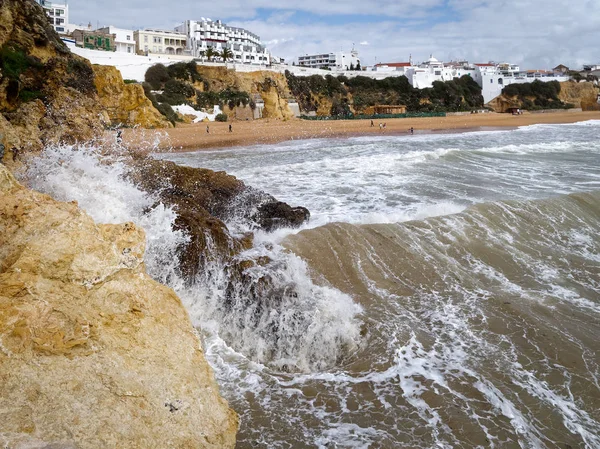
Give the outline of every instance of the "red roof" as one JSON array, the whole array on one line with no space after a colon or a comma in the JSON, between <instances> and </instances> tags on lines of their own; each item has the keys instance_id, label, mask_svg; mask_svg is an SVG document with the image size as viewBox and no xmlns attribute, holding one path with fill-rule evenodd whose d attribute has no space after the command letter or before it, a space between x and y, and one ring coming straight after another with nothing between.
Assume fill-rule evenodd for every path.
<instances>
[{"instance_id":1,"label":"red roof","mask_svg":"<svg viewBox=\"0 0 600 449\"><path fill-rule=\"evenodd\" d=\"M495 66L495 64L489 63L477 63L473 65L480 66Z\"/></svg>"},{"instance_id":2,"label":"red roof","mask_svg":"<svg viewBox=\"0 0 600 449\"><path fill-rule=\"evenodd\" d=\"M379 63L374 66L378 67L380 66L397 67L407 67L413 65L409 62L398 62L396 63Z\"/></svg>"}]
</instances>

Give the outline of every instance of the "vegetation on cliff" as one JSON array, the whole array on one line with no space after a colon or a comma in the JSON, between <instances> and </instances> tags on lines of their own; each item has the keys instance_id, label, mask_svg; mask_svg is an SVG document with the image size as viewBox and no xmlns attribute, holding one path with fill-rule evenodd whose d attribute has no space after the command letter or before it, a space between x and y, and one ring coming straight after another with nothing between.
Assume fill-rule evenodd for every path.
<instances>
[{"instance_id":1,"label":"vegetation on cliff","mask_svg":"<svg viewBox=\"0 0 600 449\"><path fill-rule=\"evenodd\" d=\"M561 84L557 81L543 82L536 80L531 83L511 84L503 88L502 95L513 98L519 102L521 108L528 110L553 109L565 109L574 108L573 104L563 102L558 98L561 90Z\"/></svg>"},{"instance_id":2,"label":"vegetation on cliff","mask_svg":"<svg viewBox=\"0 0 600 449\"><path fill-rule=\"evenodd\" d=\"M192 61L187 63L181 62L166 66L162 64L156 64L147 70L145 76L144 90L147 96L159 111L172 122L181 121L170 107L185 104L199 110L212 108L216 105L222 107L226 105L231 109L237 106L246 106L252 103L250 95L231 86L215 91L210 89L198 72L196 63Z\"/></svg>"},{"instance_id":3,"label":"vegetation on cliff","mask_svg":"<svg viewBox=\"0 0 600 449\"><path fill-rule=\"evenodd\" d=\"M445 82L434 82L432 88L424 89L416 89L412 87L405 76L384 78L382 81L363 76L351 78L343 76L334 77L330 75L323 77L316 75L305 77L298 77L286 70L286 77L291 91L298 101L302 111L319 111L321 104L331 104L330 111L325 111L327 115L347 115L351 113L358 114L364 113L368 107L380 104L401 104L406 105L409 112L434 112L471 110L483 106L483 98L481 94L481 89L471 77L466 76Z\"/></svg>"}]
</instances>

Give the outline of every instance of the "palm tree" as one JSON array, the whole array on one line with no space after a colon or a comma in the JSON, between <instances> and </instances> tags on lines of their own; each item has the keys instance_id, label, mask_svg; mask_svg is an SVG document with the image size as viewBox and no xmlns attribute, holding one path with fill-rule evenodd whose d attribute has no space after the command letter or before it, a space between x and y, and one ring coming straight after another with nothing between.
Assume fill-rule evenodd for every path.
<instances>
[{"instance_id":1,"label":"palm tree","mask_svg":"<svg viewBox=\"0 0 600 449\"><path fill-rule=\"evenodd\" d=\"M209 62L212 61L212 58L217 56L220 54L216 51L211 47L210 47L206 50L205 55L208 59Z\"/></svg>"},{"instance_id":2,"label":"palm tree","mask_svg":"<svg viewBox=\"0 0 600 449\"><path fill-rule=\"evenodd\" d=\"M228 48L224 48L220 54L219 56L223 59L224 62L227 62L228 59L232 59L233 57L234 56L232 51Z\"/></svg>"}]
</instances>

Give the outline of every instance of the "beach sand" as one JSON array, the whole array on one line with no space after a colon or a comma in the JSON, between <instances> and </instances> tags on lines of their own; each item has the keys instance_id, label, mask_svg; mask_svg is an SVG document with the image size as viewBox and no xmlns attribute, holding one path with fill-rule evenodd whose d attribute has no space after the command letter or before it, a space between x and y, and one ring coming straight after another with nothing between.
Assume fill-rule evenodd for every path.
<instances>
[{"instance_id":1,"label":"beach sand","mask_svg":"<svg viewBox=\"0 0 600 449\"><path fill-rule=\"evenodd\" d=\"M370 127L370 120L349 120L315 121L296 119L285 121L266 119L250 121L235 121L226 123L212 122L203 122L195 124L178 124L176 128L159 130L125 129L123 133L123 142L128 146L137 148L151 146L158 142L156 150L193 151L197 150L261 144L270 144L284 141L315 138L329 138L368 135L406 135L413 126L415 134L438 132L455 132L502 129L537 124L571 123L588 120L600 120L600 110L591 112L569 112L527 113L520 115L490 113L458 116L374 120L374 127ZM380 122L385 122L387 127L383 130L378 127ZM232 125L233 132L228 131L229 124ZM210 133L205 132L208 124Z\"/></svg>"}]
</instances>

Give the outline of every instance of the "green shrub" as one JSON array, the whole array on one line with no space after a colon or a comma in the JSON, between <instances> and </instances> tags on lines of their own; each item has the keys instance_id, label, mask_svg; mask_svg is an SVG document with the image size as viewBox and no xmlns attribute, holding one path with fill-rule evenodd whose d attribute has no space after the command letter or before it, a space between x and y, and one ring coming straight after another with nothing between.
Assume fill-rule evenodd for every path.
<instances>
[{"instance_id":1,"label":"green shrub","mask_svg":"<svg viewBox=\"0 0 600 449\"><path fill-rule=\"evenodd\" d=\"M18 79L21 74L29 68L30 62L23 50L16 44L11 42L3 46L0 50L0 64L3 74L9 78L14 79Z\"/></svg>"},{"instance_id":2,"label":"green shrub","mask_svg":"<svg viewBox=\"0 0 600 449\"><path fill-rule=\"evenodd\" d=\"M124 83L127 84L134 84L138 83L137 80L129 79L124 79Z\"/></svg>"},{"instance_id":3,"label":"green shrub","mask_svg":"<svg viewBox=\"0 0 600 449\"><path fill-rule=\"evenodd\" d=\"M151 85L154 90L160 90L165 83L171 79L170 75L166 67L162 64L156 64L148 69L145 74L145 81Z\"/></svg>"},{"instance_id":4,"label":"green shrub","mask_svg":"<svg viewBox=\"0 0 600 449\"><path fill-rule=\"evenodd\" d=\"M228 118L227 114L223 113L220 113L215 116L215 121L220 122L227 122Z\"/></svg>"}]
</instances>

